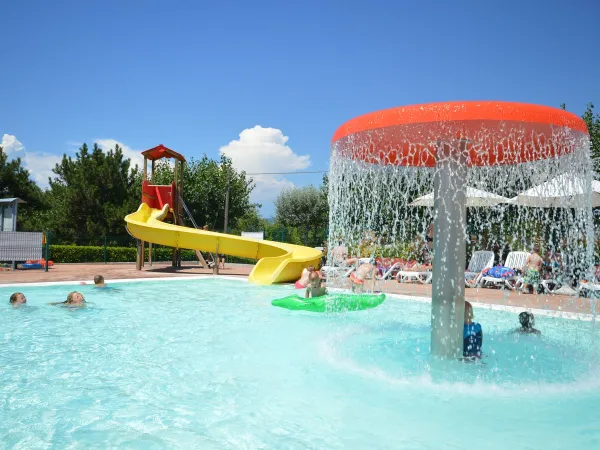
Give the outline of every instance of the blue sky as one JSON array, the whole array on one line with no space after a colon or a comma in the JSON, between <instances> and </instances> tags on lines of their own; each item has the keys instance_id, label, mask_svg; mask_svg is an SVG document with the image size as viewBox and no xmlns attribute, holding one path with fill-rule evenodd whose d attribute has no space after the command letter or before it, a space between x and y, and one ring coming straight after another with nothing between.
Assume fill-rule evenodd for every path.
<instances>
[{"instance_id":1,"label":"blue sky","mask_svg":"<svg viewBox=\"0 0 600 450\"><path fill-rule=\"evenodd\" d=\"M132 1L39 1L1 2L2 30L0 49L4 63L0 75L0 132L13 155L24 155L34 177L43 181L60 154L74 152L78 143L98 141L108 147L115 141L124 144L132 156L161 142L191 158L205 153L214 158L224 146L239 167L254 170L308 171L328 169L330 139L338 125L357 115L392 106L447 100L493 99L529 102L557 106L564 101L570 110L580 115L589 101L600 103L600 61L598 57L600 1L474 1L370 2L340 1L268 2ZM273 213L272 199L285 185L320 183L321 174L262 178L254 199L263 202L265 216Z\"/></svg>"}]
</instances>

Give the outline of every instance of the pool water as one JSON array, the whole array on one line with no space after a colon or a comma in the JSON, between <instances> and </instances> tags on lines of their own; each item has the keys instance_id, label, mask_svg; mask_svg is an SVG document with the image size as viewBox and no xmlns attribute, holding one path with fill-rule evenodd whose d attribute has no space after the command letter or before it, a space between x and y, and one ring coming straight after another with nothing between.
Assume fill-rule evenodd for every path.
<instances>
[{"instance_id":1,"label":"pool water","mask_svg":"<svg viewBox=\"0 0 600 450\"><path fill-rule=\"evenodd\" d=\"M17 289L0 287L0 334L0 448L70 448L333 449L337 448L452 449L533 449L600 449L600 370L595 323L538 316L535 325L543 332L543 337L511 335L518 322L516 314L477 308L474 315L484 328L484 361L476 364L432 361L429 357L429 303L389 299L376 309L349 313L325 314L291 311L270 306L270 300L291 294L290 286L259 287L239 281L219 279L179 280L117 283L109 291L88 286L21 286L29 304L16 310L8 305L8 296ZM47 305L64 299L70 290L81 290L90 304L80 310Z\"/></svg>"}]
</instances>

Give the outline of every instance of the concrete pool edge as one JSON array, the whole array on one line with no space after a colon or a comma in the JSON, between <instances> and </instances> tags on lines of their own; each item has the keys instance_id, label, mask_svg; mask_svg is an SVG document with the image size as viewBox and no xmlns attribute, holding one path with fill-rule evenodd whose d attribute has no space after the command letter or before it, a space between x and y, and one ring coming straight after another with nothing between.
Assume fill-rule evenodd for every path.
<instances>
[{"instance_id":1,"label":"concrete pool edge","mask_svg":"<svg viewBox=\"0 0 600 450\"><path fill-rule=\"evenodd\" d=\"M483 303L472 301L473 308L488 309L513 313L519 313L523 311L529 311L535 314L548 317L592 322L595 321L595 316L591 314L573 312L558 310L548 310L509 305L503 305L492 303ZM194 276L176 277L169 276L161 277L145 278L107 279L106 284L116 284L134 282L149 282L172 281L220 279L233 280L240 282L248 283L247 277L234 275L192 275ZM0 288L31 286L32 287L57 286L65 286L69 285L76 286L88 286L93 285L93 279L85 282L74 280L72 281L44 282L22 283L14 283L0 284ZM387 298L397 300L410 301L422 303L431 303L431 298L425 296L409 295L390 293L385 293ZM334 288L328 290L333 293L348 293L348 289ZM284 284L280 286L294 286Z\"/></svg>"}]
</instances>

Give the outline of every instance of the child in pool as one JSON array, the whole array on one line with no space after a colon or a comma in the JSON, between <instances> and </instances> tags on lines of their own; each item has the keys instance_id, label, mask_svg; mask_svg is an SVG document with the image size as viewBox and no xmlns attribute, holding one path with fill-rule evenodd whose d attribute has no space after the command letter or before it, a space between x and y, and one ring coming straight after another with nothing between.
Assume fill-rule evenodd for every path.
<instances>
[{"instance_id":1,"label":"child in pool","mask_svg":"<svg viewBox=\"0 0 600 450\"><path fill-rule=\"evenodd\" d=\"M519 314L519 320L521 327L516 329L515 332L525 334L530 334L541 335L540 331L534 328L535 323L535 319L533 314L529 312L525 311Z\"/></svg>"},{"instance_id":2,"label":"child in pool","mask_svg":"<svg viewBox=\"0 0 600 450\"><path fill-rule=\"evenodd\" d=\"M469 301L465 301L464 321L463 340L463 357L471 359L481 358L481 350L483 337L481 324L473 322L474 316L472 306Z\"/></svg>"},{"instance_id":3,"label":"child in pool","mask_svg":"<svg viewBox=\"0 0 600 450\"><path fill-rule=\"evenodd\" d=\"M73 291L68 294L66 301L50 303L50 305L55 306L62 305L72 307L81 307L85 306L86 302L84 297L81 293L77 291Z\"/></svg>"},{"instance_id":4,"label":"child in pool","mask_svg":"<svg viewBox=\"0 0 600 450\"><path fill-rule=\"evenodd\" d=\"M106 287L105 281L103 276L101 275L96 275L94 278L94 283L95 287Z\"/></svg>"},{"instance_id":5,"label":"child in pool","mask_svg":"<svg viewBox=\"0 0 600 450\"><path fill-rule=\"evenodd\" d=\"M20 306L21 305L26 303L26 298L23 293L17 292L11 295L9 300L11 305L16 308Z\"/></svg>"},{"instance_id":6,"label":"child in pool","mask_svg":"<svg viewBox=\"0 0 600 450\"><path fill-rule=\"evenodd\" d=\"M324 295L327 293L326 288L321 286L321 278L318 272L314 271L309 274L309 284L306 290L305 294L305 298L314 297L319 297Z\"/></svg>"}]
</instances>

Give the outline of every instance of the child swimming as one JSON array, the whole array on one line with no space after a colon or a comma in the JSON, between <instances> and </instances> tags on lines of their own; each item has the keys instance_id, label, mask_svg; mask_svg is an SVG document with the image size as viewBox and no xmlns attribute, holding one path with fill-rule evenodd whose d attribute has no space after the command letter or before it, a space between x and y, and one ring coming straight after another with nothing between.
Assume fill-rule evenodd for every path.
<instances>
[{"instance_id":1,"label":"child swimming","mask_svg":"<svg viewBox=\"0 0 600 450\"><path fill-rule=\"evenodd\" d=\"M25 295L19 292L16 292L11 295L9 300L10 304L14 307L18 307L23 304L25 304L27 300L26 299Z\"/></svg>"},{"instance_id":2,"label":"child swimming","mask_svg":"<svg viewBox=\"0 0 600 450\"><path fill-rule=\"evenodd\" d=\"M58 302L50 303L50 305L55 306L83 307L86 303L84 296L79 291L74 291L69 293L66 300L62 302Z\"/></svg>"}]
</instances>

